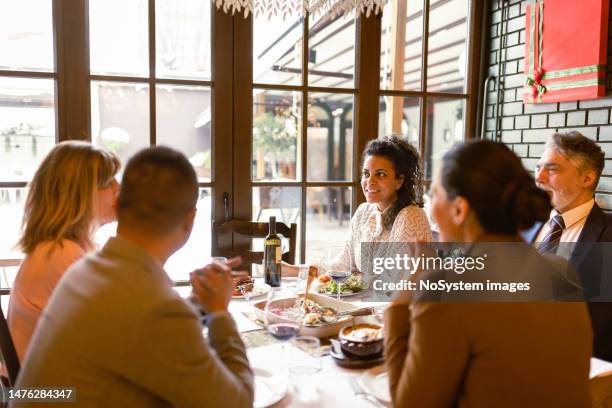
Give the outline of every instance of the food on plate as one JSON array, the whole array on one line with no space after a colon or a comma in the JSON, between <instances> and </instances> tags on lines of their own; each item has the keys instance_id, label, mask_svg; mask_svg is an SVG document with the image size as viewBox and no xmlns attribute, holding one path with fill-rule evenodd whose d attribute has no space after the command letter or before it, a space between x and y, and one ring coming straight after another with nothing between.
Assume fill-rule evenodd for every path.
<instances>
[{"instance_id":1,"label":"food on plate","mask_svg":"<svg viewBox=\"0 0 612 408\"><path fill-rule=\"evenodd\" d=\"M241 286L246 292L252 292L254 287L254 282L251 277L246 277L242 278L234 278L233 283L232 296L242 296Z\"/></svg>"},{"instance_id":2,"label":"food on plate","mask_svg":"<svg viewBox=\"0 0 612 408\"><path fill-rule=\"evenodd\" d=\"M304 316L303 320L303 324L310 325L316 325L321 323L320 314L316 313L308 313Z\"/></svg>"},{"instance_id":3,"label":"food on plate","mask_svg":"<svg viewBox=\"0 0 612 408\"><path fill-rule=\"evenodd\" d=\"M298 297L300 298L297 298L293 307L295 307L303 309L308 313L319 313L322 308L319 304L309 299L306 300L306 306L304 306L304 298L302 297Z\"/></svg>"},{"instance_id":4,"label":"food on plate","mask_svg":"<svg viewBox=\"0 0 612 408\"><path fill-rule=\"evenodd\" d=\"M299 298L289 307L276 307L268 309L275 314L283 318L290 320L297 320L302 319L302 323L306 325L320 325L328 323L327 319L331 317L335 318L335 311L330 308L325 308L311 300L306 300L306 306L304 307L304 298Z\"/></svg>"},{"instance_id":5,"label":"food on plate","mask_svg":"<svg viewBox=\"0 0 612 408\"><path fill-rule=\"evenodd\" d=\"M340 294L349 294L358 293L362 291L367 288L367 283L361 279L361 275L355 274L351 274L344 282L340 284ZM328 294L338 294L338 284L330 279L327 283L323 284L319 280L318 292Z\"/></svg>"},{"instance_id":6,"label":"food on plate","mask_svg":"<svg viewBox=\"0 0 612 408\"><path fill-rule=\"evenodd\" d=\"M351 355L355 355L361 357L370 357L382 353L384 340L383 328L379 325L367 323L358 324L346 326L340 330L339 337L342 351Z\"/></svg>"},{"instance_id":7,"label":"food on plate","mask_svg":"<svg viewBox=\"0 0 612 408\"><path fill-rule=\"evenodd\" d=\"M326 284L331 281L331 278L329 274L327 273L323 273L325 274L320 275L318 279L320 285L321 284Z\"/></svg>"},{"instance_id":8,"label":"food on plate","mask_svg":"<svg viewBox=\"0 0 612 408\"><path fill-rule=\"evenodd\" d=\"M366 341L377 340L383 337L382 327L366 324L362 324L360 325L356 325L349 329L344 331L343 336L346 340L351 341L363 342Z\"/></svg>"}]
</instances>

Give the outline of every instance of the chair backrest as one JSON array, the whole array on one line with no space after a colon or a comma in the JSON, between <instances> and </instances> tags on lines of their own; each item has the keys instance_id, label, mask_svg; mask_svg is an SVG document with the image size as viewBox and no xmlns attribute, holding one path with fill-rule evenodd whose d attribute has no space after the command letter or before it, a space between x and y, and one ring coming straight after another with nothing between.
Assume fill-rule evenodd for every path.
<instances>
[{"instance_id":1,"label":"chair backrest","mask_svg":"<svg viewBox=\"0 0 612 408\"><path fill-rule=\"evenodd\" d=\"M8 375L9 386L14 386L16 382L20 367L19 361L9 329L4 314L0 307L0 354L2 358L4 366Z\"/></svg>"},{"instance_id":2,"label":"chair backrest","mask_svg":"<svg viewBox=\"0 0 612 408\"><path fill-rule=\"evenodd\" d=\"M269 223L263 222L256 222L240 220L228 220L230 221L220 222L213 221L212 226L211 252L212 256L223 256L229 258L235 256L241 256L243 261L242 265L250 272L252 264L261 264L263 259L263 251L254 251L250 249L250 240L254 238L265 238L269 232ZM295 263L296 246L297 236L297 224L293 223L289 226L280 222L276 222L276 229L278 234L289 240L289 250L281 256L283 260L291 264ZM219 241L224 234L231 234L232 247L224 246L220 246ZM240 237L248 238L248 242L236 245L234 238Z\"/></svg>"}]
</instances>

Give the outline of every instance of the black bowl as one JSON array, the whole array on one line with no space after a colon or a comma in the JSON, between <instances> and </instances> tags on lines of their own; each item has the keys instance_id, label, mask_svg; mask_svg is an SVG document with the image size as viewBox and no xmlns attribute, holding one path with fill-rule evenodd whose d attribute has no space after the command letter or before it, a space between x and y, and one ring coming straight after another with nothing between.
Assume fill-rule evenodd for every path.
<instances>
[{"instance_id":1,"label":"black bowl","mask_svg":"<svg viewBox=\"0 0 612 408\"><path fill-rule=\"evenodd\" d=\"M346 326L341 329L339 333L339 339L342 351L347 354L362 357L366 357L376 355L382 353L384 344L384 339L382 335L382 326L376 324L366 323L360 323L358 324ZM381 330L381 335L375 338L357 339L351 336L351 335L355 330L372 329Z\"/></svg>"}]
</instances>

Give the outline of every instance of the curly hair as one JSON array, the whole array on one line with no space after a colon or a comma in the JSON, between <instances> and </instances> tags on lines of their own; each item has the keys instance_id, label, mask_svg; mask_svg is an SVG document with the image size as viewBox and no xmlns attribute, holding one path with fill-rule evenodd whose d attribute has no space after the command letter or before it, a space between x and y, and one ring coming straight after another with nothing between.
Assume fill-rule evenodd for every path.
<instances>
[{"instance_id":1,"label":"curly hair","mask_svg":"<svg viewBox=\"0 0 612 408\"><path fill-rule=\"evenodd\" d=\"M361 168L367 156L378 156L383 157L392 162L397 177L404 175L404 180L401 186L397 191L397 199L383 215L383 224L385 228L391 227L398 213L405 207L411 205L415 205L422 208L424 204L423 199L424 188L423 185L423 175L420 156L416 148L409 143L407 139L396 135L391 135L382 138L371 140L366 146L361 159Z\"/></svg>"}]
</instances>

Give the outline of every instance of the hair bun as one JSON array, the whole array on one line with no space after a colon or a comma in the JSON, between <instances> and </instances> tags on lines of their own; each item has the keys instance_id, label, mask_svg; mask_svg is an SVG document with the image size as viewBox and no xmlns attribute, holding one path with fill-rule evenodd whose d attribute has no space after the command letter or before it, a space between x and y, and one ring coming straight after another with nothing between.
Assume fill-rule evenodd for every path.
<instances>
[{"instance_id":1,"label":"hair bun","mask_svg":"<svg viewBox=\"0 0 612 408\"><path fill-rule=\"evenodd\" d=\"M514 223L519 230L529 229L535 222L548 220L551 208L549 195L537 187L531 178L523 178L514 181L508 185L502 194L501 199L501 204L506 214Z\"/></svg>"}]
</instances>

